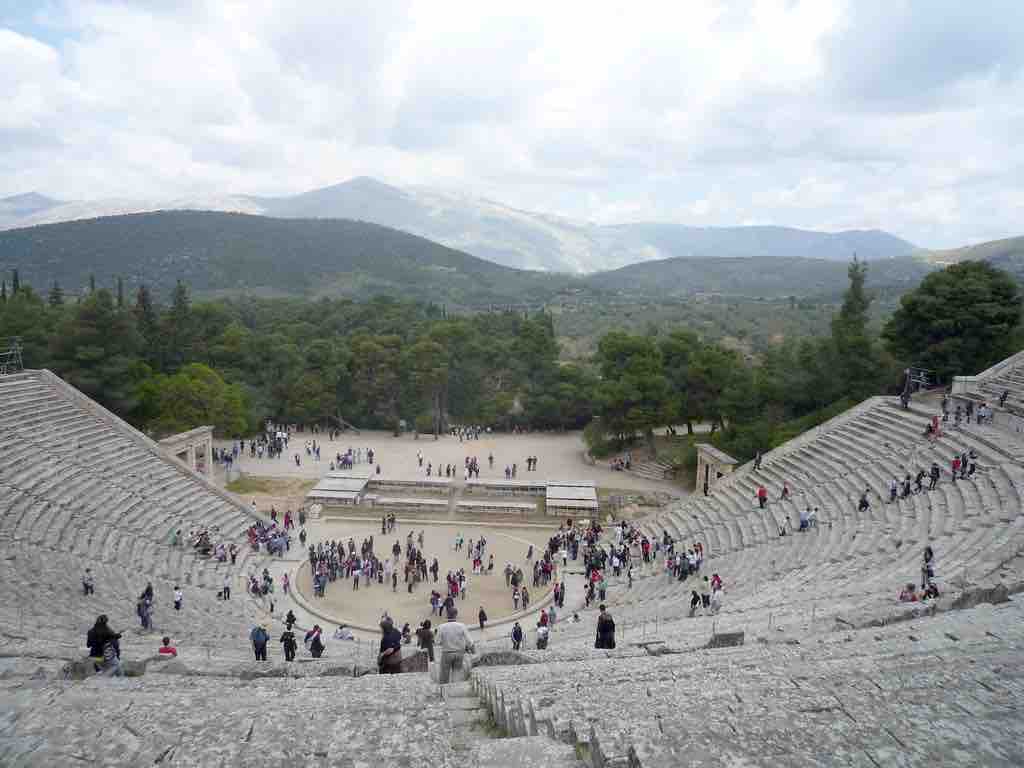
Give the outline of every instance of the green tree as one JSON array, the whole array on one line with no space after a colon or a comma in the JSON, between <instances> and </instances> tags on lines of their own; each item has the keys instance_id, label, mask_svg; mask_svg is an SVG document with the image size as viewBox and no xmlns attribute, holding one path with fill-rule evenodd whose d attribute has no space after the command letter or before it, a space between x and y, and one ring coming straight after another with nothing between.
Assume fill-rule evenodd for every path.
<instances>
[{"instance_id":1,"label":"green tree","mask_svg":"<svg viewBox=\"0 0 1024 768\"><path fill-rule=\"evenodd\" d=\"M116 311L113 298L109 291L102 289L86 297L60 321L51 339L51 352L56 372L83 392L115 412L130 418L137 403L135 371L142 340L136 328L134 318L130 313Z\"/></svg>"},{"instance_id":2,"label":"green tree","mask_svg":"<svg viewBox=\"0 0 1024 768\"><path fill-rule=\"evenodd\" d=\"M192 359L193 319L190 296L187 286L179 279L172 294L171 306L162 318L162 323L164 346L163 368L171 373Z\"/></svg>"},{"instance_id":3,"label":"green tree","mask_svg":"<svg viewBox=\"0 0 1024 768\"><path fill-rule=\"evenodd\" d=\"M12 269L12 295L18 294L20 287L20 278L18 269Z\"/></svg>"},{"instance_id":4,"label":"green tree","mask_svg":"<svg viewBox=\"0 0 1024 768\"><path fill-rule=\"evenodd\" d=\"M147 426L158 434L172 434L204 425L212 425L219 436L235 436L245 434L249 428L248 413L243 392L239 387L229 384L215 371L200 363L193 363L184 366L172 376L160 375L142 382L138 392L139 400L155 402L155 414L149 420Z\"/></svg>"},{"instance_id":5,"label":"green tree","mask_svg":"<svg viewBox=\"0 0 1024 768\"><path fill-rule=\"evenodd\" d=\"M58 282L54 280L50 290L48 300L51 307L58 307L64 305L64 293Z\"/></svg>"},{"instance_id":6,"label":"green tree","mask_svg":"<svg viewBox=\"0 0 1024 768\"><path fill-rule=\"evenodd\" d=\"M23 362L27 368L41 368L50 366L50 345L58 313L49 309L43 300L27 284L0 304L0 337L16 336L21 338L23 350Z\"/></svg>"},{"instance_id":7,"label":"green tree","mask_svg":"<svg viewBox=\"0 0 1024 768\"><path fill-rule=\"evenodd\" d=\"M119 310L124 307L124 286L122 277L118 277L116 284L116 304Z\"/></svg>"},{"instance_id":8,"label":"green tree","mask_svg":"<svg viewBox=\"0 0 1024 768\"><path fill-rule=\"evenodd\" d=\"M847 393L858 400L877 393L882 382L878 356L872 336L868 331L869 313L872 299L865 289L868 267L867 263L859 261L855 257L848 269L849 285L844 295L840 312L832 318L832 339L838 355L838 363L844 379Z\"/></svg>"},{"instance_id":9,"label":"green tree","mask_svg":"<svg viewBox=\"0 0 1024 768\"><path fill-rule=\"evenodd\" d=\"M402 358L402 369L407 372L415 401L419 403L423 411L431 415L431 431L437 437L445 427L445 390L448 380L449 371L446 351L442 345L424 337L406 350Z\"/></svg>"},{"instance_id":10,"label":"green tree","mask_svg":"<svg viewBox=\"0 0 1024 768\"><path fill-rule=\"evenodd\" d=\"M970 261L952 265L927 276L919 286L902 297L898 308L884 328L883 335L894 356L906 363L934 370L941 381L948 382L952 376L976 374L1015 351L1016 334L1020 326L1022 302L1019 287L1008 273L982 261Z\"/></svg>"},{"instance_id":11,"label":"green tree","mask_svg":"<svg viewBox=\"0 0 1024 768\"><path fill-rule=\"evenodd\" d=\"M697 415L694 411L690 399L690 366L701 346L700 340L691 331L677 330L658 340L664 363L664 368L671 392L671 397L668 407L668 424L686 423L688 434L693 434L693 423Z\"/></svg>"},{"instance_id":12,"label":"green tree","mask_svg":"<svg viewBox=\"0 0 1024 768\"><path fill-rule=\"evenodd\" d=\"M137 327L145 343L145 357L152 367L158 367L160 362L160 340L159 321L157 311L153 301L151 293L147 285L141 284L137 290L135 303L133 310Z\"/></svg>"},{"instance_id":13,"label":"green tree","mask_svg":"<svg viewBox=\"0 0 1024 768\"><path fill-rule=\"evenodd\" d=\"M398 412L400 375L401 338L396 335L359 335L352 340L352 385L356 414L354 418L345 415L346 419L358 424L369 423L379 427L393 427L399 418Z\"/></svg>"},{"instance_id":14,"label":"green tree","mask_svg":"<svg viewBox=\"0 0 1024 768\"><path fill-rule=\"evenodd\" d=\"M605 335L599 343L597 359L600 367L602 380L598 388L599 418L605 429L622 441L631 440L638 432L647 439L652 455L656 452L653 429L665 424L668 416L671 391L664 373L661 352L653 339L643 336L635 336L617 331Z\"/></svg>"}]
</instances>

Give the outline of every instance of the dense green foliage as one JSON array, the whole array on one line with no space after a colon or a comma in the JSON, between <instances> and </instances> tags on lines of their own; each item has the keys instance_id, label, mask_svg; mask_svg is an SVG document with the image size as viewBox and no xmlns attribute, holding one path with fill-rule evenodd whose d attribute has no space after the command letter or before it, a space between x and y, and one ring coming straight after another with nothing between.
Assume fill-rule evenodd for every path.
<instances>
[{"instance_id":1,"label":"dense green foliage","mask_svg":"<svg viewBox=\"0 0 1024 768\"><path fill-rule=\"evenodd\" d=\"M263 418L299 423L344 421L364 427L394 428L400 420L435 431L454 423L478 423L502 427L581 428L591 417L595 376L579 366L558 364L558 350L550 315L501 312L448 318L438 306L381 298L361 304L346 300L248 299L191 302L186 285L177 283L170 306L156 306L147 287L138 289L134 302L118 308L114 295L102 288L74 302L47 303L26 286L0 305L0 336L22 336L27 367L49 367L101 403L141 427L163 434L210 423L223 435L238 435L258 427Z\"/></svg>"},{"instance_id":2,"label":"dense green foliage","mask_svg":"<svg viewBox=\"0 0 1024 768\"><path fill-rule=\"evenodd\" d=\"M909 362L935 371L942 382L954 375L967 372L977 373L1018 349L1022 302L1019 287L1010 275L984 262L971 261L953 265L926 278L918 288L906 294L884 330L884 336L894 354Z\"/></svg>"},{"instance_id":3,"label":"dense green foliage","mask_svg":"<svg viewBox=\"0 0 1024 768\"><path fill-rule=\"evenodd\" d=\"M903 366L918 363L945 373L977 372L1018 348L1021 302L1017 286L1007 274L978 262L958 265L930 276L905 298L880 339L875 329L870 275L876 266L855 261L847 267L847 291L820 335L784 339L768 345L754 359L702 329L646 327L642 333L613 327L601 336L593 356L580 364L562 364L552 313L503 311L454 316L436 304L390 299L226 298L194 302L184 282L176 282L165 305L143 284L128 297L102 288L71 298L53 280L46 300L15 274L0 293L0 336L22 336L28 367L49 367L94 398L137 425L162 434L210 422L220 434L237 435L257 428L264 419L304 423L317 422L392 429L402 422L426 432L461 423L553 429L587 427L585 435L595 454L643 439L654 449L656 429L668 425L691 428L699 422L712 424L712 441L739 459L748 459L870 395L899 389ZM787 312L819 311L795 297L784 303Z\"/></svg>"},{"instance_id":4,"label":"dense green foliage","mask_svg":"<svg viewBox=\"0 0 1024 768\"><path fill-rule=\"evenodd\" d=\"M653 448L652 429L665 424L685 424L690 432L695 421L712 424L712 441L742 461L793 436L793 427L832 416L832 406L839 401L847 403L890 389L899 384L899 366L885 355L868 327L871 297L865 290L867 266L855 260L847 269L849 285L838 313L834 316L829 336L785 342L768 350L759 366L751 366L735 351L686 331L676 331L657 338L615 333L602 338L597 357L604 377L598 392L598 425L586 433L591 446L601 452L610 438L614 445L627 445L637 433L648 437ZM635 383L641 376L649 382L645 389ZM620 394L633 395L632 401Z\"/></svg>"}]
</instances>

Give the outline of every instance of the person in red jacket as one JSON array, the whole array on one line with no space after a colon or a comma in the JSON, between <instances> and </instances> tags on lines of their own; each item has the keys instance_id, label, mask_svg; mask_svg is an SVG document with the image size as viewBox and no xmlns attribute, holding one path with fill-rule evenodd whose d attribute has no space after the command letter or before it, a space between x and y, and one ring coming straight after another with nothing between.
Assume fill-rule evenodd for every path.
<instances>
[{"instance_id":1,"label":"person in red jacket","mask_svg":"<svg viewBox=\"0 0 1024 768\"><path fill-rule=\"evenodd\" d=\"M761 485L757 491L757 497L760 507L760 509L764 509L767 503L768 498L768 494L767 490L765 486Z\"/></svg>"},{"instance_id":2,"label":"person in red jacket","mask_svg":"<svg viewBox=\"0 0 1024 768\"><path fill-rule=\"evenodd\" d=\"M159 654L173 657L177 657L177 649L173 645L172 647L170 637L164 636L162 639L162 644L158 650Z\"/></svg>"}]
</instances>

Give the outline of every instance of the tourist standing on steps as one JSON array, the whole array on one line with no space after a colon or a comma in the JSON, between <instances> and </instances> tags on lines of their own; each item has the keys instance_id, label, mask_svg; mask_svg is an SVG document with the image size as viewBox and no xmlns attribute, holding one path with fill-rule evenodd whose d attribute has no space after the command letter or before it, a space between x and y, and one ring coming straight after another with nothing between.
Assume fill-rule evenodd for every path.
<instances>
[{"instance_id":1,"label":"tourist standing on steps","mask_svg":"<svg viewBox=\"0 0 1024 768\"><path fill-rule=\"evenodd\" d=\"M313 628L307 632L304 639L304 643L310 652L312 658L320 658L325 647L321 638L322 630L318 624L314 624Z\"/></svg>"},{"instance_id":2,"label":"tourist standing on steps","mask_svg":"<svg viewBox=\"0 0 1024 768\"><path fill-rule=\"evenodd\" d=\"M281 636L279 641L282 643L286 663L294 661L297 647L297 642L294 634L289 627Z\"/></svg>"},{"instance_id":3,"label":"tourist standing on steps","mask_svg":"<svg viewBox=\"0 0 1024 768\"><path fill-rule=\"evenodd\" d=\"M934 577L935 573L935 558L932 546L928 545L924 548L922 560L921 573L922 589L926 589L929 584Z\"/></svg>"},{"instance_id":4,"label":"tourist standing on steps","mask_svg":"<svg viewBox=\"0 0 1024 768\"><path fill-rule=\"evenodd\" d=\"M174 608L176 611L180 611L183 603L183 592L177 584L174 589L174 595L173 600L174 604Z\"/></svg>"},{"instance_id":5,"label":"tourist standing on steps","mask_svg":"<svg viewBox=\"0 0 1024 768\"><path fill-rule=\"evenodd\" d=\"M231 578L230 574L225 574L223 582L222 595L224 600L230 600L231 582Z\"/></svg>"},{"instance_id":6,"label":"tourist standing on steps","mask_svg":"<svg viewBox=\"0 0 1024 768\"><path fill-rule=\"evenodd\" d=\"M597 622L595 645L594 647L600 649L613 649L616 647L615 636L615 623L611 616L607 611L605 604L599 606L600 612Z\"/></svg>"},{"instance_id":7,"label":"tourist standing on steps","mask_svg":"<svg viewBox=\"0 0 1024 768\"><path fill-rule=\"evenodd\" d=\"M378 666L380 674L396 674L400 672L401 651L402 639L401 633L396 629L390 617L385 617L380 624L382 635L379 649Z\"/></svg>"},{"instance_id":8,"label":"tourist standing on steps","mask_svg":"<svg viewBox=\"0 0 1024 768\"><path fill-rule=\"evenodd\" d=\"M152 629L152 615L153 611L152 590L151 585L140 597L137 606L137 610L143 630L148 630Z\"/></svg>"},{"instance_id":9,"label":"tourist standing on steps","mask_svg":"<svg viewBox=\"0 0 1024 768\"><path fill-rule=\"evenodd\" d=\"M453 608L447 613L448 621L438 628L437 638L441 652L441 665L439 669L439 683L444 684L450 682L452 670L461 667L466 653L474 651L474 646L465 625L457 621L458 611Z\"/></svg>"},{"instance_id":10,"label":"tourist standing on steps","mask_svg":"<svg viewBox=\"0 0 1024 768\"><path fill-rule=\"evenodd\" d=\"M267 661L266 648L269 636L265 628L261 625L256 625L251 632L250 637L253 647L256 661Z\"/></svg>"},{"instance_id":11,"label":"tourist standing on steps","mask_svg":"<svg viewBox=\"0 0 1024 768\"><path fill-rule=\"evenodd\" d=\"M82 578L83 592L84 596L94 595L94 580L90 568L86 568Z\"/></svg>"},{"instance_id":12,"label":"tourist standing on steps","mask_svg":"<svg viewBox=\"0 0 1024 768\"><path fill-rule=\"evenodd\" d=\"M423 622L416 632L418 647L426 650L428 657L428 661L435 662L434 649L434 632L432 628L432 622L428 619Z\"/></svg>"},{"instance_id":13,"label":"tourist standing on steps","mask_svg":"<svg viewBox=\"0 0 1024 768\"><path fill-rule=\"evenodd\" d=\"M519 652L523 638L523 631L518 621L515 622L511 633L511 637L514 650Z\"/></svg>"}]
</instances>

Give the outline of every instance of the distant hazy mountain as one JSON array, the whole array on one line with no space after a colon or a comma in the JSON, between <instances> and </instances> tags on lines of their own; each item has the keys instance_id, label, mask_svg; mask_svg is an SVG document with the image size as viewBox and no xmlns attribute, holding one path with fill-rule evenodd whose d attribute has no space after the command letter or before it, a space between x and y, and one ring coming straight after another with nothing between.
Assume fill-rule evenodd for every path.
<instances>
[{"instance_id":1,"label":"distant hazy mountain","mask_svg":"<svg viewBox=\"0 0 1024 768\"><path fill-rule=\"evenodd\" d=\"M278 197L228 196L157 201L103 200L92 202L55 203L15 216L0 216L0 229L127 213L171 209L213 210L250 213L289 218L336 218L360 220L407 231L502 265L521 269L589 273L652 260L676 257L805 257L846 262L855 254L869 260L906 255L915 250L913 245L890 234L875 230L828 233L777 227L691 227L668 223L643 223L603 226L513 208L494 201L420 187L398 188L364 177L297 195Z\"/></svg>"},{"instance_id":2,"label":"distant hazy mountain","mask_svg":"<svg viewBox=\"0 0 1024 768\"><path fill-rule=\"evenodd\" d=\"M33 192L0 198L0 228L6 228L12 226L22 226L19 222L23 222L38 214L62 205L62 202Z\"/></svg>"}]
</instances>

